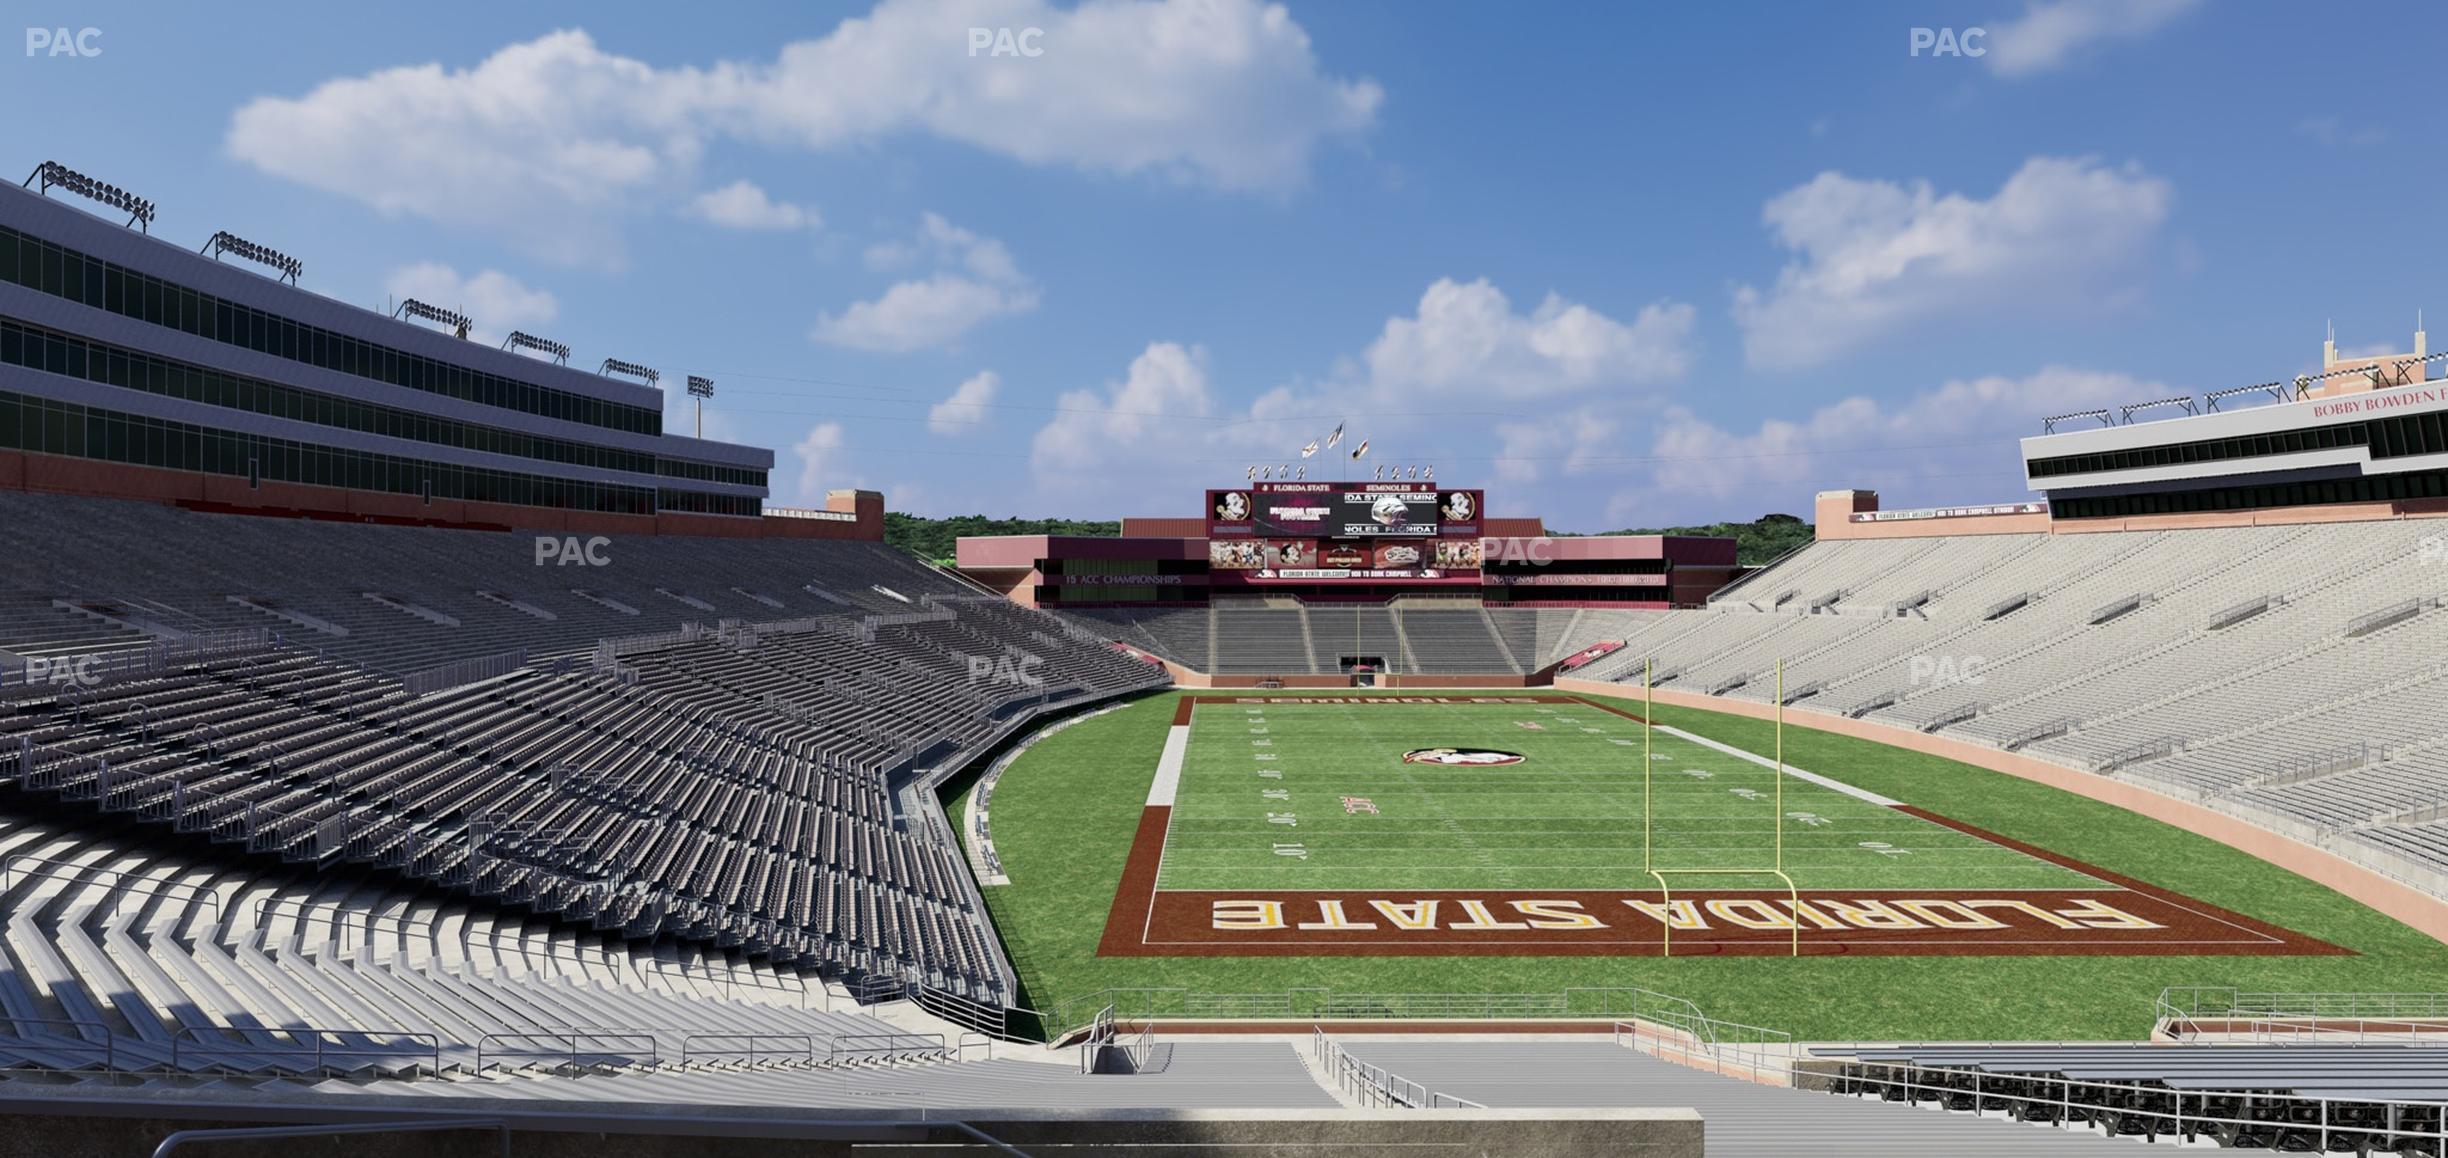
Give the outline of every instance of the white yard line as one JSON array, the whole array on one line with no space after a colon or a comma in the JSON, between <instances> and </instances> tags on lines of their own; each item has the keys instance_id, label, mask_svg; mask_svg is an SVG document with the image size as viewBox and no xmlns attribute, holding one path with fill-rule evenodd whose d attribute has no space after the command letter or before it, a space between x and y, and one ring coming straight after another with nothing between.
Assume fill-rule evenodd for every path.
<instances>
[{"instance_id":1,"label":"white yard line","mask_svg":"<svg viewBox=\"0 0 2448 1158\"><path fill-rule=\"evenodd\" d=\"M1169 728L1159 763L1146 803L1150 807L1169 807L1174 804L1184 763L1191 730L1189 725L1174 725Z\"/></svg>"},{"instance_id":2,"label":"white yard line","mask_svg":"<svg viewBox=\"0 0 2448 1158\"><path fill-rule=\"evenodd\" d=\"M1882 807L1901 807L1904 803L1788 764L1783 769L1788 775ZM1770 769L1778 767L1775 760L1670 726L1654 725L1658 731Z\"/></svg>"}]
</instances>

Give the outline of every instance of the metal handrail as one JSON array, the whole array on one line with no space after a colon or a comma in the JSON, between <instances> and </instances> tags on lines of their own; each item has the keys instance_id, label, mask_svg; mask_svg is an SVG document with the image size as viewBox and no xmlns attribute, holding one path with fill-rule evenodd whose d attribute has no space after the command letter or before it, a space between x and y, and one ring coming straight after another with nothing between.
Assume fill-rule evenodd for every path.
<instances>
[{"instance_id":1,"label":"metal handrail","mask_svg":"<svg viewBox=\"0 0 2448 1158\"><path fill-rule=\"evenodd\" d=\"M255 1029L221 1026L212 1027L182 1026L171 1035L171 1067L183 1069L183 1054L201 1054L208 1058L215 1056L270 1057L309 1057L311 1071L323 1071L326 1056L365 1058L412 1057L408 1051L383 1049L379 1046L358 1047L342 1045L327 1050L324 1045L325 1036L356 1036L368 1039L392 1038L419 1043L414 1053L426 1056L431 1074L441 1072L441 1043L438 1033L390 1029L338 1029L318 1027L265 1026ZM283 1046L249 1042L214 1043L203 1035L252 1033L288 1035L293 1041L311 1034L312 1047L300 1045Z\"/></svg>"},{"instance_id":2,"label":"metal handrail","mask_svg":"<svg viewBox=\"0 0 2448 1158\"><path fill-rule=\"evenodd\" d=\"M1382 1105L1410 1109L1463 1108L1486 1109L1484 1104L1429 1088L1422 1083L1395 1074L1383 1067L1364 1062L1353 1056L1339 1043L1327 1037L1321 1027L1312 1025L1312 1054L1334 1080L1338 1091L1351 1095L1365 1106L1373 1096Z\"/></svg>"},{"instance_id":3,"label":"metal handrail","mask_svg":"<svg viewBox=\"0 0 2448 1158\"><path fill-rule=\"evenodd\" d=\"M39 879L58 880L73 883L103 883L87 881L90 874L103 874L115 879L102 885L116 893L125 890L122 881L132 881L174 889L187 889L190 897L210 904L215 925L221 921L220 895L216 889L165 876L154 876L114 869L89 866L69 861L29 854L16 854L0 862L0 891L15 887L11 877L19 873ZM75 873L56 872L45 869L26 870L17 867L22 861L46 866L77 869ZM118 898L113 896L109 912L116 914Z\"/></svg>"},{"instance_id":4,"label":"metal handrail","mask_svg":"<svg viewBox=\"0 0 2448 1158\"><path fill-rule=\"evenodd\" d=\"M803 1064L815 1065L815 1037L805 1033L771 1033L767 1032L723 1033L693 1033L683 1037L680 1065L687 1066L701 1059L701 1055L729 1055L742 1057L752 1066L769 1057L788 1059L795 1055ZM764 1042L798 1042L797 1051L768 1047ZM715 1048L711 1045L701 1046L700 1043L743 1042L745 1048Z\"/></svg>"},{"instance_id":5,"label":"metal handrail","mask_svg":"<svg viewBox=\"0 0 2448 1158\"><path fill-rule=\"evenodd\" d=\"M478 1039L474 1073L481 1075L488 1068L487 1055L490 1051L498 1063L500 1058L560 1058L566 1051L569 1065L574 1069L580 1066L582 1057L595 1057L603 1062L660 1067L659 1043L654 1034L622 1030L562 1029L487 1033ZM590 1051L584 1048L584 1042L643 1043L645 1059L641 1064L632 1053L599 1049ZM568 1042L568 1049L500 1049L496 1044L524 1041Z\"/></svg>"},{"instance_id":6,"label":"metal handrail","mask_svg":"<svg viewBox=\"0 0 2448 1158\"><path fill-rule=\"evenodd\" d=\"M845 1056L894 1058L913 1055L931 1055L941 1058L955 1057L954 1051L948 1048L940 1034L911 1033L884 1033L877 1034L840 1035L827 1039L827 1064L842 1061ZM862 1042L885 1043L874 1045L851 1045Z\"/></svg>"},{"instance_id":7,"label":"metal handrail","mask_svg":"<svg viewBox=\"0 0 2448 1158\"><path fill-rule=\"evenodd\" d=\"M2175 1090L2136 1083L2105 1082L2036 1074L2006 1074L1895 1062L1855 1061L1848 1064L1897 1071L1900 1079L1850 1072L1830 1073L1828 1092L1841 1094L1840 1083L1903 1091L1906 1102L1970 1094L1977 1109L1998 1102L2051 1109L2059 1126L2066 1127L2077 1111L2110 1111L2122 1118L2143 1118L2155 1123L2148 1136L2156 1137L2163 1122L2171 1136L2180 1139L2200 1132L2200 1127L2214 1125L2319 1132L2319 1152L2332 1152L2332 1134L2355 1135L2383 1145L2388 1138L2438 1138L2448 1142L2448 1103L2420 1100L2396 1100L2274 1093L2266 1090ZM2384 1126L2359 1126L2337 1121L2332 1106L2366 1109L2377 1107L2441 1110L2442 1130L2418 1132ZM2211 1099L2244 1098L2270 1115L2257 1118L2224 1116L2207 1111ZM2056 1092L2056 1096L2000 1091L1982 1083L2008 1083ZM1972 1089L1929 1084L1927 1077L1970 1078ZM2116 1095L2116 1101L2075 1101L2076 1091L2100 1091ZM2173 1099L2173 1110L2148 1107L2145 1098ZM2300 1111L2317 1108L2317 1119L2303 1116ZM2188 1103L2202 1107L2198 1112L2186 1113Z\"/></svg>"},{"instance_id":8,"label":"metal handrail","mask_svg":"<svg viewBox=\"0 0 2448 1158\"><path fill-rule=\"evenodd\" d=\"M1637 1019L1615 1023L1611 1028L1614 1043L1675 1063L1730 1077L1770 1084L1791 1084L1790 1036L1782 1032L1704 1018L1701 1025L1682 1026L1668 1020ZM1726 1030L1751 1031L1757 1040L1721 1040ZM1787 1047L1783 1052L1769 1048L1781 1040ZM1782 1083L1769 1079L1783 1077Z\"/></svg>"},{"instance_id":9,"label":"metal handrail","mask_svg":"<svg viewBox=\"0 0 2448 1158\"><path fill-rule=\"evenodd\" d=\"M1323 987L1298 987L1272 992L1229 994L1179 988L1107 988L1052 1003L1052 1014L1041 1014L1049 1039L1061 1039L1090 1023L1099 1009L1112 1005L1118 1018L1137 1022L1163 1017L1226 1017L1295 1020L1330 1018L1411 1019L1514 1017L1589 1019L1636 1015L1653 1003L1680 1005L1693 1018L1701 1013L1684 999L1638 987L1577 986L1544 993L1340 993Z\"/></svg>"},{"instance_id":10,"label":"metal handrail","mask_svg":"<svg viewBox=\"0 0 2448 1158\"><path fill-rule=\"evenodd\" d=\"M49 1052L90 1053L99 1050L103 1071L115 1073L118 1069L115 1048L119 1035L104 1022L75 1019L24 1018L0 1015L0 1024L11 1025L11 1039L23 1044L36 1045ZM16 1035L21 1032L13 1027L26 1025L63 1026L101 1030L102 1040L98 1043L84 1037L62 1038L57 1041L30 1042Z\"/></svg>"},{"instance_id":11,"label":"metal handrail","mask_svg":"<svg viewBox=\"0 0 2448 1158\"><path fill-rule=\"evenodd\" d=\"M506 1120L495 1118L474 1119L430 1120L293 1126L200 1128L176 1131L164 1138L152 1153L153 1158L165 1158L186 1143L225 1141L260 1138L303 1137L387 1133L429 1132L476 1129L498 1130L503 1158L511 1156L510 1126Z\"/></svg>"}]
</instances>

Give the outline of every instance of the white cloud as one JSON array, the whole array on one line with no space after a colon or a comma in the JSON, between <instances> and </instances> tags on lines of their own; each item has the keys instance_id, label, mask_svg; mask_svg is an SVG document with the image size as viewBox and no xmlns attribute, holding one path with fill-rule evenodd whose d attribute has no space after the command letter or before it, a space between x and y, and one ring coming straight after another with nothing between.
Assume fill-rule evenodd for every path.
<instances>
[{"instance_id":1,"label":"white cloud","mask_svg":"<svg viewBox=\"0 0 2448 1158\"><path fill-rule=\"evenodd\" d=\"M822 217L812 209L789 203L772 201L764 190L749 180L741 179L727 186L701 194L690 203L694 215L713 224L729 228L747 230L791 230L820 227Z\"/></svg>"},{"instance_id":2,"label":"white cloud","mask_svg":"<svg viewBox=\"0 0 2448 1158\"><path fill-rule=\"evenodd\" d=\"M1988 200L1936 194L1927 182L1864 181L1831 170L1768 201L1762 216L1782 246L1798 254L1768 291L1740 286L1733 302L1749 361L1757 367L1790 368L1818 364L1886 334L1938 316L1971 312L2007 303L2025 307L2096 300L2104 282L2132 270L2171 209L2172 186L2131 166L2109 168L2092 159L2032 157Z\"/></svg>"},{"instance_id":3,"label":"white cloud","mask_svg":"<svg viewBox=\"0 0 2448 1158\"><path fill-rule=\"evenodd\" d=\"M500 270L487 269L464 279L451 266L427 261L395 270L385 281L386 291L396 299L414 298L432 305L466 314L472 322L471 338L489 343L498 343L512 331L545 326L557 317L557 302L549 292L531 289Z\"/></svg>"},{"instance_id":4,"label":"white cloud","mask_svg":"<svg viewBox=\"0 0 2448 1158\"><path fill-rule=\"evenodd\" d=\"M818 320L814 335L820 341L841 347L876 352L902 352L948 345L975 326L993 318L1028 312L1037 303L1034 290L990 285L954 275L939 274L923 280L897 283L876 301L854 303L838 315L827 314Z\"/></svg>"},{"instance_id":5,"label":"white cloud","mask_svg":"<svg viewBox=\"0 0 2448 1158\"><path fill-rule=\"evenodd\" d=\"M1545 467L1552 463L1565 476L1587 473L1596 459L1621 454L1620 434L1623 420L1595 406L1585 406L1532 421L1498 423L1495 428L1498 442L1491 474L1496 481L1517 485L1533 484L1545 475Z\"/></svg>"},{"instance_id":6,"label":"white cloud","mask_svg":"<svg viewBox=\"0 0 2448 1158\"><path fill-rule=\"evenodd\" d=\"M1413 313L1389 318L1366 349L1318 381L1274 386L1236 409L1217 395L1202 352L1163 341L1146 347L1120 384L1066 394L1034 442L1031 464L1041 493L1053 501L1112 496L1120 483L1137 489L1202 478L1256 463L1304 464L1318 477L1334 477L1350 447L1371 439L1374 460L1415 463L1440 446L1474 457L1499 455L1505 481L1529 481L1551 460L1572 473L1610 446L1621 426L1615 410L1647 400L1652 389L1683 374L1691 363L1692 306L1671 302L1653 303L1626 322L1552 294L1530 313L1519 313L1493 284L1442 279L1427 287ZM1339 423L1346 423L1346 445L1303 463L1298 449Z\"/></svg>"},{"instance_id":7,"label":"white cloud","mask_svg":"<svg viewBox=\"0 0 2448 1158\"><path fill-rule=\"evenodd\" d=\"M423 63L330 80L302 95L258 97L233 115L225 140L230 155L263 171L397 214L501 234L556 260L617 265L622 218L681 201L710 142L728 140L788 150L834 151L901 135L931 135L1032 164L1276 194L1300 186L1324 141L1355 138L1373 125L1383 92L1372 80L1328 76L1304 31L1281 6L1252 0L1103 0L1060 9L1048 0L883 0L865 16L845 20L824 37L785 44L772 59L667 68L602 50L585 31L563 30L504 47L470 68ZM967 55L971 26L1043 28L1041 57L994 59Z\"/></svg>"},{"instance_id":8,"label":"white cloud","mask_svg":"<svg viewBox=\"0 0 2448 1158\"><path fill-rule=\"evenodd\" d=\"M1597 385L1644 386L1680 378L1692 360L1690 340L1697 312L1689 304L1662 302L1644 306L1629 325L1551 293L1530 315L1515 314L1507 297L1485 278L1465 284L1442 278L1426 289L1413 316L1391 318L1364 356L1369 376L1381 395L1425 389L1518 398L1550 396Z\"/></svg>"},{"instance_id":9,"label":"white cloud","mask_svg":"<svg viewBox=\"0 0 2448 1158\"><path fill-rule=\"evenodd\" d=\"M2145 37L2199 5L2200 0L2032 0L2018 18L1989 26L1989 52L1982 58L1994 73L2015 80L2063 68L2094 45Z\"/></svg>"},{"instance_id":10,"label":"white cloud","mask_svg":"<svg viewBox=\"0 0 2448 1158\"><path fill-rule=\"evenodd\" d=\"M1001 242L966 231L932 212L924 214L914 238L871 246L866 257L871 268L901 268L930 259L938 268L928 277L897 282L875 300L854 303L838 314L821 315L811 336L826 344L874 352L901 352L950 346L975 326L992 319L1028 313L1038 304L1038 290L1022 274Z\"/></svg>"},{"instance_id":11,"label":"white cloud","mask_svg":"<svg viewBox=\"0 0 2448 1158\"><path fill-rule=\"evenodd\" d=\"M1216 404L1210 392L1204 349L1162 341L1150 343L1130 364L1124 379L1099 388L1067 391L1056 401L1057 413L1032 439L1031 468L1043 489L1110 494L1110 480L1137 474L1143 481L1199 473L1193 462L1212 427Z\"/></svg>"},{"instance_id":12,"label":"white cloud","mask_svg":"<svg viewBox=\"0 0 2448 1158\"><path fill-rule=\"evenodd\" d=\"M992 371L982 371L959 384L947 400L930 407L927 429L938 436L955 436L972 432L986 418L985 409L997 394L1000 384L999 376Z\"/></svg>"},{"instance_id":13,"label":"white cloud","mask_svg":"<svg viewBox=\"0 0 2448 1158\"><path fill-rule=\"evenodd\" d=\"M2024 494L2015 440L2040 432L2040 418L2057 414L2167 397L2174 388L2122 374L2052 366L2020 379L1997 376L1951 381L1892 404L1857 394L1821 408L1802 421L1768 419L1749 432L1727 431L1681 407L1666 410L1654 428L1645 478L1619 493L1608 513L1617 520L1668 512L1748 518L1768 510L1793 510L1816 490L1855 487L1879 490L1889 507L1987 499L2010 501Z\"/></svg>"},{"instance_id":14,"label":"white cloud","mask_svg":"<svg viewBox=\"0 0 2448 1158\"><path fill-rule=\"evenodd\" d=\"M821 506L826 490L856 485L856 480L848 474L845 432L840 422L828 421L814 425L790 450L800 463L795 501L802 505Z\"/></svg>"}]
</instances>

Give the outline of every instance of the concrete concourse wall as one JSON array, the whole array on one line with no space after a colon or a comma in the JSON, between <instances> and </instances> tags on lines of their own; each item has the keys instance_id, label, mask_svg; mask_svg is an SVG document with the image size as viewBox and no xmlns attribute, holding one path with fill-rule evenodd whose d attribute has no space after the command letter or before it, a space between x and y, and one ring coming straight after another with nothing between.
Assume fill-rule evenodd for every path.
<instances>
[{"instance_id":1,"label":"concrete concourse wall","mask_svg":"<svg viewBox=\"0 0 2448 1158\"><path fill-rule=\"evenodd\" d=\"M1487 1158L1574 1158L1602 1154L1642 1155L1646 1158L1704 1158L1704 1126L1698 1111L1686 1108L1519 1110L1265 1110L980 1111L963 1119L986 1134L1033 1154L1077 1147L1108 1152L1221 1152L1301 1154L1306 1158L1380 1158L1389 1152L1418 1149ZM523 1158L844 1158L897 1150L957 1146L964 1154L985 1152L970 1134L925 1124L915 1112L880 1108L855 1114L862 1119L909 1119L908 1127L829 1128L800 1111L667 1105L649 1121L619 1112L589 1121L586 1103L523 1102L502 1110L514 1123L508 1154ZM0 1103L0 1158L111 1158L148 1153L175 1130L320 1121L400 1120L408 1115L380 1110L381 1094L350 1097L347 1111L237 1115L195 1105L204 1118L182 1117L176 1104L102 1109L100 1114L28 1114ZM353 1158L491 1158L502 1153L498 1131L474 1130L202 1142L183 1152L234 1158L283 1158L346 1152ZM482 1117L462 1109L453 1117Z\"/></svg>"}]
</instances>

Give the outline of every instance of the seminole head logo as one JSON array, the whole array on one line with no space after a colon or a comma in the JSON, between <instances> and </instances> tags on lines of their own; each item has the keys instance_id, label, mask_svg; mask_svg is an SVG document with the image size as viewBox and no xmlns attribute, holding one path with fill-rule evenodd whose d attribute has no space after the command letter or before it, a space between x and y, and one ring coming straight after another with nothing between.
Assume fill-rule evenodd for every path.
<instances>
[{"instance_id":1,"label":"seminole head logo","mask_svg":"<svg viewBox=\"0 0 2448 1158\"><path fill-rule=\"evenodd\" d=\"M1440 747L1413 750L1405 753L1402 759L1405 764L1430 764L1456 766L1487 766L1517 764L1526 760L1522 754L1495 750L1471 748Z\"/></svg>"}]
</instances>

